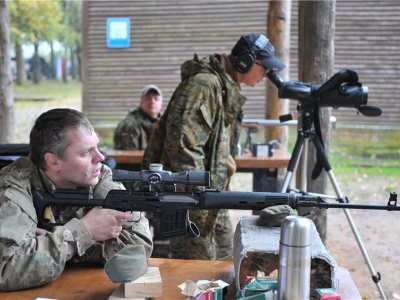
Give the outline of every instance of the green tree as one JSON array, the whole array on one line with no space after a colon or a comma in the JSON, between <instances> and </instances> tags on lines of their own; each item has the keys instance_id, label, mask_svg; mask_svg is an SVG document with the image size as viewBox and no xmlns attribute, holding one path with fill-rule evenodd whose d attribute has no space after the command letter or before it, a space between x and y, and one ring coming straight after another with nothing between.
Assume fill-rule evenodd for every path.
<instances>
[{"instance_id":1,"label":"green tree","mask_svg":"<svg viewBox=\"0 0 400 300\"><path fill-rule=\"evenodd\" d=\"M63 13L63 24L66 30L60 31L58 36L60 41L62 41L64 48L64 61L71 60L71 72L72 78L75 78L77 73L80 75L81 74L76 71L81 69L77 67L81 66L80 65L81 47L81 16L82 4L80 0L61 0L61 6ZM67 83L67 75L64 71L63 77L63 81ZM76 65L76 61L78 61L78 66Z\"/></svg>"},{"instance_id":2,"label":"green tree","mask_svg":"<svg viewBox=\"0 0 400 300\"><path fill-rule=\"evenodd\" d=\"M72 78L76 79L76 74L81 80L81 58L82 38L81 34L82 26L82 1L78 0L79 1L71 1L70 20L71 20L70 24L71 32L73 32L71 52L71 58Z\"/></svg>"},{"instance_id":3,"label":"green tree","mask_svg":"<svg viewBox=\"0 0 400 300\"><path fill-rule=\"evenodd\" d=\"M38 51L38 46L41 41L53 41L59 32L63 30L61 20L62 22L62 12L59 1L55 0L35 1L20 1L14 0L10 2L10 29L12 38L16 47L16 54L20 53L17 47L21 47L25 43L33 43L35 51L33 63L34 69L33 79L34 83L39 83L40 79L40 61ZM23 59L19 62L17 57L17 64L21 63ZM20 52L22 55L22 48Z\"/></svg>"},{"instance_id":4,"label":"green tree","mask_svg":"<svg viewBox=\"0 0 400 300\"><path fill-rule=\"evenodd\" d=\"M16 61L17 77L16 83L20 85L26 85L27 75L25 69L25 64L22 45L25 43L25 36L30 30L29 23L30 19L30 15L29 10L30 5L23 5L18 1L10 1L10 8L9 6L10 14L10 28L11 40L14 45L16 57Z\"/></svg>"}]
</instances>

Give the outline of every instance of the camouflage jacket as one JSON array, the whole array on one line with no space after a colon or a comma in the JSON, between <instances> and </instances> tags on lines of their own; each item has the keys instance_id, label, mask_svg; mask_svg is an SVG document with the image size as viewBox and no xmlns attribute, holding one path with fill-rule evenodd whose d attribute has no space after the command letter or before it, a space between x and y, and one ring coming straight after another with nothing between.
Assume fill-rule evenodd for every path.
<instances>
[{"instance_id":1,"label":"camouflage jacket","mask_svg":"<svg viewBox=\"0 0 400 300\"><path fill-rule=\"evenodd\" d=\"M227 174L227 161L230 153L234 158L236 148L239 138L241 121L243 116L241 109L245 102L246 98L240 94L240 87L220 65L220 55L210 55L210 62L200 61L196 54L193 60L186 61L181 67L181 82L170 99L167 109L161 117L157 127L149 141L143 159L143 169L148 169L151 163L163 163L164 169L174 172L180 172L185 170L196 171L211 171L211 187L215 188L224 189L224 185ZM235 125L230 141L228 146L227 129L228 125Z\"/></svg>"},{"instance_id":2,"label":"camouflage jacket","mask_svg":"<svg viewBox=\"0 0 400 300\"><path fill-rule=\"evenodd\" d=\"M52 211L56 222L65 224L54 227L53 231L46 234L36 236L37 217L32 198L32 189L36 189L51 192L55 187L42 170L36 167L28 156L19 159L0 171L0 290L15 290L24 289L45 284L54 280L61 274L67 261L104 263L114 254L128 244L143 244L149 257L152 250L152 242L147 218L137 213L132 221L126 222L119 237L102 242L93 241L84 224L79 220L89 208L65 207L53 206ZM98 184L92 188L94 198L103 199L110 189L124 189L122 184L113 182L111 170L103 164Z\"/></svg>"},{"instance_id":3,"label":"camouflage jacket","mask_svg":"<svg viewBox=\"0 0 400 300\"><path fill-rule=\"evenodd\" d=\"M114 149L123 150L143 150L147 147L147 142L151 134L152 130L152 126L158 122L158 118L153 118L149 116L139 107L135 110L131 111L118 125L114 132Z\"/></svg>"}]
</instances>

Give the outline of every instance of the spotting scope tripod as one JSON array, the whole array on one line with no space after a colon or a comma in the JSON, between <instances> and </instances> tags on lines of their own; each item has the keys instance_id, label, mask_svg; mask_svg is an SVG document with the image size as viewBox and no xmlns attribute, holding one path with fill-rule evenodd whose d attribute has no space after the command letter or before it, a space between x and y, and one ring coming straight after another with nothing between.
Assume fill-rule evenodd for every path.
<instances>
[{"instance_id":1,"label":"spotting scope tripod","mask_svg":"<svg viewBox=\"0 0 400 300\"><path fill-rule=\"evenodd\" d=\"M299 128L297 138L291 158L289 162L281 190L282 193L287 192L300 192L318 196L322 198L331 198L343 203L347 203L348 199L343 195L330 165L323 144L319 124L319 107L352 107L357 108L359 112L366 116L380 116L382 111L379 107L367 106L368 89L358 82L358 75L355 70L347 69L339 72L322 85L312 85L300 82L285 82L274 72L270 71L266 76L278 87L278 98L286 98L299 100L298 110L301 112L301 120L302 128ZM307 191L307 179L308 153L310 140L316 149L316 163L311 175L312 180L317 179L323 169L325 170L337 196L313 193ZM353 220L349 210L345 207L343 210L360 249L371 274L372 278L378 289L383 300L387 299L380 284L380 274L376 273ZM290 187L290 183L300 161L302 157L300 172L299 189Z\"/></svg>"}]
</instances>

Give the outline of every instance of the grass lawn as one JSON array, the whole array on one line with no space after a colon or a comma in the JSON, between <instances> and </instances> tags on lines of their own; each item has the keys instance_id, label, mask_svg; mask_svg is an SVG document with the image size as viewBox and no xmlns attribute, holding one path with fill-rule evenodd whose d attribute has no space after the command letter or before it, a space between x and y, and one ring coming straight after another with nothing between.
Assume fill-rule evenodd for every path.
<instances>
[{"instance_id":1,"label":"grass lawn","mask_svg":"<svg viewBox=\"0 0 400 300\"><path fill-rule=\"evenodd\" d=\"M35 84L34 85L32 81L28 81L27 85L23 86L18 85L14 84L14 98L16 101L25 100L61 100L69 98L81 98L81 82L75 80L71 80L65 83L59 80L47 80L39 83L41 84Z\"/></svg>"},{"instance_id":2,"label":"grass lawn","mask_svg":"<svg viewBox=\"0 0 400 300\"><path fill-rule=\"evenodd\" d=\"M332 169L336 175L343 174L358 176L376 175L377 176L389 176L398 180L400 185L400 145L398 141L400 140L400 129L352 129L339 127L331 131L331 138L330 149L328 159ZM297 137L297 128L294 126L289 126L289 133L288 151L292 153ZM264 134L262 126L257 133L253 134L253 142L262 141ZM243 130L242 135L242 141L246 138Z\"/></svg>"}]
</instances>

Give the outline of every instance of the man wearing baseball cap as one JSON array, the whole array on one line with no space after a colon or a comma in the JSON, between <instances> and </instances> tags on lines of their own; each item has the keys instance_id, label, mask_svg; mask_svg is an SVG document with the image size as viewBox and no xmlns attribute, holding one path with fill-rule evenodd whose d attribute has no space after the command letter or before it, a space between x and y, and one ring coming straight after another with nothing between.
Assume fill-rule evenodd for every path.
<instances>
[{"instance_id":1,"label":"man wearing baseball cap","mask_svg":"<svg viewBox=\"0 0 400 300\"><path fill-rule=\"evenodd\" d=\"M236 59L235 64L236 69L241 73L245 73L250 71L254 66L255 63L262 66L267 70L278 71L282 70L285 66L282 62L275 57L274 52L274 48L268 39L264 35L254 34L249 34L241 37L232 50L231 53Z\"/></svg>"},{"instance_id":2,"label":"man wearing baseball cap","mask_svg":"<svg viewBox=\"0 0 400 300\"><path fill-rule=\"evenodd\" d=\"M155 85L151 84L144 87L142 91L140 105L137 109L130 111L126 117L118 125L114 132L114 149L123 150L142 150L146 148L148 140L159 119L162 106L162 102L163 98L161 90Z\"/></svg>"},{"instance_id":3,"label":"man wearing baseball cap","mask_svg":"<svg viewBox=\"0 0 400 300\"><path fill-rule=\"evenodd\" d=\"M214 189L229 190L229 180L236 170L234 157L237 153L237 148L243 115L242 107L247 99L240 93L242 84L254 87L264 79L269 70L278 71L284 68L284 64L275 57L273 46L265 35L253 34L241 36L229 54L212 54L201 60L195 53L194 58L183 63L181 67L181 82L176 89L167 107L149 141L142 162L142 168L148 170L150 163L163 163L164 169L172 172L193 171L210 171L210 187ZM229 217L228 210L189 210L190 220L197 225L200 231L200 237L194 238L188 235L172 238L170 242L172 258L216 260L232 254L233 229ZM177 184L177 191L196 191L203 187L185 186Z\"/></svg>"}]
</instances>

